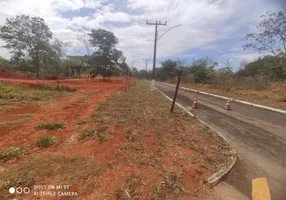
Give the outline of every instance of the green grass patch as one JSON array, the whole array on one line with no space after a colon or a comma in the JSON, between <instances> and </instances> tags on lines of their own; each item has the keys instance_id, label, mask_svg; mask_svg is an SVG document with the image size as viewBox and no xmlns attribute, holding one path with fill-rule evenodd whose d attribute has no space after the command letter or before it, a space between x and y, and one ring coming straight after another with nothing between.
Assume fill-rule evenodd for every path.
<instances>
[{"instance_id":1,"label":"green grass patch","mask_svg":"<svg viewBox=\"0 0 286 200\"><path fill-rule=\"evenodd\" d=\"M0 161L4 161L4 162L9 160L19 158L22 154L24 152L29 148L26 146L23 147L10 147L6 148L1 152L0 153Z\"/></svg>"},{"instance_id":2,"label":"green grass patch","mask_svg":"<svg viewBox=\"0 0 286 200\"><path fill-rule=\"evenodd\" d=\"M48 148L50 146L55 145L58 141L57 137L53 136L43 136L45 137L40 137L37 141L36 145L41 148Z\"/></svg>"},{"instance_id":3,"label":"green grass patch","mask_svg":"<svg viewBox=\"0 0 286 200\"><path fill-rule=\"evenodd\" d=\"M22 100L30 101L45 100L49 100L65 96L69 94L70 94L68 90L69 89L63 89L57 90L57 88L52 86L42 85L38 86L40 87L36 89L26 87L22 85L17 84L19 85L13 84L0 82L0 99L16 101L24 101Z\"/></svg>"},{"instance_id":4,"label":"green grass patch","mask_svg":"<svg viewBox=\"0 0 286 200\"><path fill-rule=\"evenodd\" d=\"M45 129L50 130L54 130L62 128L64 128L65 124L63 122L59 121L53 121L55 122L47 123L43 123L36 126L35 127L36 130L40 130Z\"/></svg>"}]
</instances>

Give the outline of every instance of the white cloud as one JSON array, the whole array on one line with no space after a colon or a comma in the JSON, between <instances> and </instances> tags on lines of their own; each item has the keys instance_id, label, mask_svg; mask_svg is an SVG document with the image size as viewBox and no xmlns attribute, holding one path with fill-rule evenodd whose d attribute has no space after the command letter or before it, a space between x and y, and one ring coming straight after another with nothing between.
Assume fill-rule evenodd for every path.
<instances>
[{"instance_id":1,"label":"white cloud","mask_svg":"<svg viewBox=\"0 0 286 200\"><path fill-rule=\"evenodd\" d=\"M242 61L251 62L256 60L260 57L262 57L266 55L267 54L251 53L245 53L241 52L239 53L231 53L225 54L221 56L222 60L229 60L237 64L241 63Z\"/></svg>"},{"instance_id":2,"label":"white cloud","mask_svg":"<svg viewBox=\"0 0 286 200\"><path fill-rule=\"evenodd\" d=\"M247 54L234 56L234 58L236 58L240 60L240 61L244 61L251 62L257 60L258 58L263 56L263 54L257 54L251 53L253 54Z\"/></svg>"},{"instance_id":3,"label":"white cloud","mask_svg":"<svg viewBox=\"0 0 286 200\"><path fill-rule=\"evenodd\" d=\"M37 16L43 17L56 37L63 41L72 43L68 53L72 53L83 51L83 46L76 40L77 36L80 32L96 28L104 28L114 32L119 39L118 48L123 50L128 59L129 64L134 63L141 69L146 67L142 59L147 58L151 59L153 54L154 38L154 26L146 26L146 20L152 21L159 20L168 22L168 26L159 26L159 35L169 28L178 24L182 24L182 26L172 30L162 37L158 42L158 50L157 54L158 58L173 57L183 57L183 52L196 48L223 53L229 51L233 59L250 59L257 57L257 54L243 54L239 48L235 45L229 49L224 49L217 42L224 38L230 38L235 43L244 35L243 28L247 28L249 30L257 24L260 15L270 9L274 10L277 9L277 5L271 4L266 0L173 0L128 0L126 5L122 2L119 6L118 1L96 0L46 0L42 1L36 0L11 0L7 1L0 1L0 25L4 25L6 17L11 17L21 14ZM69 11L77 11L81 8L87 8L96 9L93 14L86 13L86 16L80 16L69 18L63 18L60 12ZM0 56L9 56L6 49L0 48ZM226 58L223 54L222 58Z\"/></svg>"}]
</instances>

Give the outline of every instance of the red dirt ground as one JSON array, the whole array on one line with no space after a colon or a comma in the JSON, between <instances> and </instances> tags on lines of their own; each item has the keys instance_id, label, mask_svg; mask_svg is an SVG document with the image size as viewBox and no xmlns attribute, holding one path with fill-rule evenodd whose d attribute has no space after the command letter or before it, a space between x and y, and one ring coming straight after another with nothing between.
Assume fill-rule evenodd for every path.
<instances>
[{"instance_id":1,"label":"red dirt ground","mask_svg":"<svg viewBox=\"0 0 286 200\"><path fill-rule=\"evenodd\" d=\"M95 108L104 97L119 89L123 89L125 82L119 83L95 83L88 79L82 80L61 80L61 85L79 89L69 97L65 97L54 101L44 102L35 102L22 104L18 104L14 109L0 112L0 122L19 119L26 117L27 121L23 123L6 126L1 126L0 137L0 153L5 147L31 145L35 144L39 137L49 135L55 135L60 137L61 145L44 149L40 149L36 147L31 148L26 154L37 152L43 153L48 152L59 153L69 155L81 155L93 157L102 164L108 164L112 166L112 162L109 158L116 149L125 142L126 138L123 132L123 128L113 123L110 124L108 130L112 135L112 139L101 144L96 140L92 140L82 143L77 141L76 137L79 132L90 125L94 125L94 122L89 121L90 115L94 113ZM83 197L74 198L76 199L89 200L102 199L102 191L108 194L114 194L116 189L123 187L126 177L140 172L147 179L143 181L145 197L153 192L153 184L158 182L160 179L156 170L152 168L139 169L134 166L123 165L108 171L100 179L100 189L95 189L91 194L87 194ZM186 190L196 194L195 190L200 190L202 185L200 175L194 173L194 171L185 171L182 180ZM55 121L56 120L65 122L65 128L52 131L48 130L35 130L34 126L43 123ZM23 80L9 79L0 79L0 80L28 84L56 84L56 81ZM149 150L154 151L154 138L149 137L147 142ZM30 194L23 199L52 199L49 197L37 197ZM74 105L72 103L82 98L88 96L86 102ZM79 119L85 119L88 121L83 125L78 125ZM205 199L202 193L191 199ZM26 158L24 156L15 162L21 162ZM169 163L168 157L166 157L163 163ZM122 157L127 156L122 152L118 152ZM68 109L62 109L68 105L73 105ZM209 189L203 189L205 193L210 193ZM50 182L58 180L55 176ZM73 198L56 198L64 200ZM190 199L183 196L179 199ZM103 199L113 199L107 196ZM186 160L186 167L189 165ZM150 189L147 192L146 187ZM71 189L75 191L76 187ZM213 200L216 198L208 198Z\"/></svg>"},{"instance_id":2,"label":"red dirt ground","mask_svg":"<svg viewBox=\"0 0 286 200\"><path fill-rule=\"evenodd\" d=\"M63 80L60 85L79 89L70 97L66 97L53 101L42 103L33 102L33 103L19 104L15 109L0 112L0 121L4 121L15 120L23 118L23 115L29 115L29 122L25 123L6 126L1 127L0 138L1 136L0 149L11 146L16 146L28 144L33 144L39 136L43 136L51 132L44 130L40 131L36 131L33 127L41 123L45 122L45 123L57 120L67 122L66 128L58 131L64 141L70 136L77 133L77 127L74 127L78 119L88 118L89 116L94 110L97 103L103 100L105 96L116 90L124 87L124 84L102 83L96 83L79 80ZM11 82L35 84L56 84L56 81L28 80L4 79L0 79ZM79 99L88 95L92 96L87 103L75 105L68 109L62 109L67 105L69 105Z\"/></svg>"}]
</instances>

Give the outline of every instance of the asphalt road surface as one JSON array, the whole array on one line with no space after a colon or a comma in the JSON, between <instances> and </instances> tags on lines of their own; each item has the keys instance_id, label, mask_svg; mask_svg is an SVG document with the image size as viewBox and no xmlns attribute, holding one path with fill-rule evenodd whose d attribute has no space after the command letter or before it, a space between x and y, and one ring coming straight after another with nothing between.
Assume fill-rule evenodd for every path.
<instances>
[{"instance_id":1,"label":"asphalt road surface","mask_svg":"<svg viewBox=\"0 0 286 200\"><path fill-rule=\"evenodd\" d=\"M226 100L206 95L199 94L198 97L199 108L191 110L197 117L206 123L214 130L221 133L228 141L238 154L238 159L236 164L232 170L217 187L220 193L224 193L225 199L251 199L252 183L252 179L266 177L270 188L272 200L286 200L286 115L284 114L235 102L231 103L231 110L224 110ZM177 102L189 110L197 93L188 91L186 92L180 88L177 97ZM175 87L156 82L156 87L168 96L173 99L175 91ZM242 195L240 196L233 191L233 189Z\"/></svg>"}]
</instances>

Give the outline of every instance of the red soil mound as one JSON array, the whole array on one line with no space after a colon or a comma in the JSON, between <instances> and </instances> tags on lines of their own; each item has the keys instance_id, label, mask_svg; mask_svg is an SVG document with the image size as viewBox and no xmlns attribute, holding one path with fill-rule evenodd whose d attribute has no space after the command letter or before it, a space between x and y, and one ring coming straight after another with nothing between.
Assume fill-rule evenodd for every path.
<instances>
[{"instance_id":1,"label":"red soil mound","mask_svg":"<svg viewBox=\"0 0 286 200\"><path fill-rule=\"evenodd\" d=\"M9 71L0 66L0 78L5 78L20 79L29 79L28 77L22 76L14 72Z\"/></svg>"}]
</instances>

